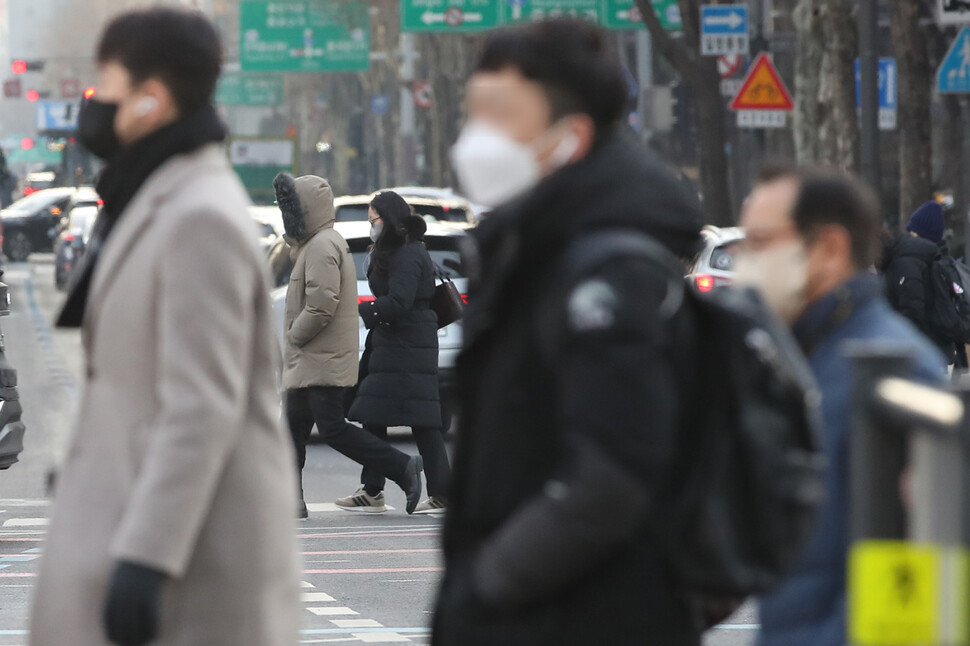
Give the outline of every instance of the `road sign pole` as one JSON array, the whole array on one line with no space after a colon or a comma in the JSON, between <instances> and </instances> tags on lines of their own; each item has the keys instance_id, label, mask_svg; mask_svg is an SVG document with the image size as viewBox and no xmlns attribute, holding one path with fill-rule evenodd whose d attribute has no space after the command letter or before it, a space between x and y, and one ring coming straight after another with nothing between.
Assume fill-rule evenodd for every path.
<instances>
[{"instance_id":1,"label":"road sign pole","mask_svg":"<svg viewBox=\"0 0 970 646\"><path fill-rule=\"evenodd\" d=\"M414 98L410 86L415 81L415 61L418 56L416 52L415 41L413 34L402 31L400 37L401 65L400 76L402 85L400 91L400 117L401 151L402 157L400 183L406 185L416 183L417 178L416 155L416 110Z\"/></svg>"},{"instance_id":2,"label":"road sign pole","mask_svg":"<svg viewBox=\"0 0 970 646\"><path fill-rule=\"evenodd\" d=\"M648 94L647 89L653 87L653 47L651 35L647 29L636 32L636 47L638 82L639 91L638 96L638 112L641 124L646 124L646 116L648 108L646 101ZM644 126L641 130L641 137L644 142L650 141L652 133Z\"/></svg>"},{"instance_id":3,"label":"road sign pole","mask_svg":"<svg viewBox=\"0 0 970 646\"><path fill-rule=\"evenodd\" d=\"M879 168L879 124L878 53L876 49L878 32L877 15L877 0L860 0L858 21L861 79L860 83L861 97L861 166L863 178L878 192L881 187Z\"/></svg>"}]
</instances>

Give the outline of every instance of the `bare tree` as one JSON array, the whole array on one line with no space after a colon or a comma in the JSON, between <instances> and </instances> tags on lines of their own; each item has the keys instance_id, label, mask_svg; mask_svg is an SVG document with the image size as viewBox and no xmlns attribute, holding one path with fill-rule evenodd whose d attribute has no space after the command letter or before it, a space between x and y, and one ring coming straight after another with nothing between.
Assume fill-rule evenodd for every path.
<instances>
[{"instance_id":1,"label":"bare tree","mask_svg":"<svg viewBox=\"0 0 970 646\"><path fill-rule=\"evenodd\" d=\"M900 182L899 218L902 225L917 207L932 196L932 151L930 99L932 91L932 71L930 67L926 35L919 23L921 2L917 0L893 0L891 30L899 73L898 113Z\"/></svg>"},{"instance_id":2,"label":"bare tree","mask_svg":"<svg viewBox=\"0 0 970 646\"><path fill-rule=\"evenodd\" d=\"M795 99L795 137L797 157L800 163L819 163L855 171L859 165L859 128L855 97L854 62L858 51L856 26L848 3L844 0L799 0L793 15L798 38L798 50L796 58Z\"/></svg>"},{"instance_id":3,"label":"bare tree","mask_svg":"<svg viewBox=\"0 0 970 646\"><path fill-rule=\"evenodd\" d=\"M684 26L684 42L677 41L665 31L649 0L637 0L637 5L643 16L656 48L673 66L692 92L696 106L696 127L700 158L701 185L705 207L712 224L730 227L735 221L729 185L728 158L725 150L726 134L726 108L720 93L720 78L715 57L701 57L699 32L700 0L678 0Z\"/></svg>"}]
</instances>

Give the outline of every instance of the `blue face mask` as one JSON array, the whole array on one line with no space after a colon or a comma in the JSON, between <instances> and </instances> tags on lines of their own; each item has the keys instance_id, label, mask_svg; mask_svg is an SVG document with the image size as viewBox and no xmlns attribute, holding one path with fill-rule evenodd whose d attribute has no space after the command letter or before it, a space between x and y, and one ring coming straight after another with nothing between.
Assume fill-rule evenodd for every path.
<instances>
[{"instance_id":1,"label":"blue face mask","mask_svg":"<svg viewBox=\"0 0 970 646\"><path fill-rule=\"evenodd\" d=\"M380 237L383 231L383 222L379 221L376 223L371 225L370 236L371 240L376 243Z\"/></svg>"}]
</instances>

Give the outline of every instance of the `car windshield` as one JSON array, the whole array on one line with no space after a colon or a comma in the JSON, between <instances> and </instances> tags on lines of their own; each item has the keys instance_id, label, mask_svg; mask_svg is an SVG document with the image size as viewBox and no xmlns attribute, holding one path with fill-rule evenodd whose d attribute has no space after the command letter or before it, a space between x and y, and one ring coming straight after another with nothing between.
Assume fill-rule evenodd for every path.
<instances>
[{"instance_id":1,"label":"car windshield","mask_svg":"<svg viewBox=\"0 0 970 646\"><path fill-rule=\"evenodd\" d=\"M7 210L15 211L34 212L50 206L67 197L68 192L58 190L56 191L45 191L34 193L15 202Z\"/></svg>"},{"instance_id":2,"label":"car windshield","mask_svg":"<svg viewBox=\"0 0 970 646\"><path fill-rule=\"evenodd\" d=\"M369 204L354 204L339 206L336 210L336 222L347 222L368 221L369 208Z\"/></svg>"},{"instance_id":3,"label":"car windshield","mask_svg":"<svg viewBox=\"0 0 970 646\"><path fill-rule=\"evenodd\" d=\"M441 222L468 222L466 209L461 208L457 208L441 205L414 205L415 212L422 216L429 216Z\"/></svg>"}]
</instances>

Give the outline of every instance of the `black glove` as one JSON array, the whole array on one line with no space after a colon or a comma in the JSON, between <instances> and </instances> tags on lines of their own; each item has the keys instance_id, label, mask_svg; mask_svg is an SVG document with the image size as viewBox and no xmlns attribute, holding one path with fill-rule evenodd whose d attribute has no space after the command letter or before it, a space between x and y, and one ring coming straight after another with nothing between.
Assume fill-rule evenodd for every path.
<instances>
[{"instance_id":1,"label":"black glove","mask_svg":"<svg viewBox=\"0 0 970 646\"><path fill-rule=\"evenodd\" d=\"M158 634L160 595L168 576L164 573L151 568L120 560L116 566L110 582L104 612L104 623L108 639L111 643L123 646L141 646L154 641Z\"/></svg>"}]
</instances>

